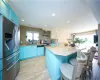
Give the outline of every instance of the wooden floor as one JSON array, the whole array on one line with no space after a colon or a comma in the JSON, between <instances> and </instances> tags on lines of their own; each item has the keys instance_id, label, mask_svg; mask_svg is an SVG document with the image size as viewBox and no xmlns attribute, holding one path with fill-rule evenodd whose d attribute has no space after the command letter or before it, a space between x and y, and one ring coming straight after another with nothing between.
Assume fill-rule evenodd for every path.
<instances>
[{"instance_id":1,"label":"wooden floor","mask_svg":"<svg viewBox=\"0 0 100 80\"><path fill-rule=\"evenodd\" d=\"M34 58L26 60L20 62L20 71L18 75L15 80L50 80L50 78L47 70L45 64L45 57L36 57L38 58Z\"/></svg>"},{"instance_id":2,"label":"wooden floor","mask_svg":"<svg viewBox=\"0 0 100 80\"><path fill-rule=\"evenodd\" d=\"M34 58L26 60L20 62L20 71L18 75L15 80L51 80L49 76L48 72L45 65L45 57L36 57L38 58ZM93 74L92 79L87 78L87 80L100 80L100 68L97 64L98 61L95 59L93 61Z\"/></svg>"}]
</instances>

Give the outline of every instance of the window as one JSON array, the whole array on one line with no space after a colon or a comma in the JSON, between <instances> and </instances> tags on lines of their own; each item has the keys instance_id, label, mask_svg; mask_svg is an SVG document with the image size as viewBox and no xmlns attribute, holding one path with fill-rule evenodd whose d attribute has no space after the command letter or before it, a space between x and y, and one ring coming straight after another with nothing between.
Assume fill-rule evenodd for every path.
<instances>
[{"instance_id":1,"label":"window","mask_svg":"<svg viewBox=\"0 0 100 80\"><path fill-rule=\"evenodd\" d=\"M94 42L94 38L95 32L88 32L84 33L79 33L75 35L75 38L79 38L84 40L87 39L87 41L79 46L80 48L84 48L94 46L95 45Z\"/></svg>"},{"instance_id":2,"label":"window","mask_svg":"<svg viewBox=\"0 0 100 80\"><path fill-rule=\"evenodd\" d=\"M34 40L39 40L39 33L34 33Z\"/></svg>"},{"instance_id":3,"label":"window","mask_svg":"<svg viewBox=\"0 0 100 80\"><path fill-rule=\"evenodd\" d=\"M27 41L38 40L39 40L39 33L37 32L27 32L26 35L27 37Z\"/></svg>"},{"instance_id":4,"label":"window","mask_svg":"<svg viewBox=\"0 0 100 80\"><path fill-rule=\"evenodd\" d=\"M31 32L27 32L27 41L31 41L32 39L32 33Z\"/></svg>"}]
</instances>

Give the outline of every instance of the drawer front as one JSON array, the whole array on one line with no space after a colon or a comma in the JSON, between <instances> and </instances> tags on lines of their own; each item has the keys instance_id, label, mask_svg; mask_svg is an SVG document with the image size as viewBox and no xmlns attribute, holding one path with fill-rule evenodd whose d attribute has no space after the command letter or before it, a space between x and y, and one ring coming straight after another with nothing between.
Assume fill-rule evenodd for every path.
<instances>
[{"instance_id":1,"label":"drawer front","mask_svg":"<svg viewBox=\"0 0 100 80\"><path fill-rule=\"evenodd\" d=\"M4 59L3 60L3 69L4 69L10 66L18 59L19 59L20 54L18 53L20 52L15 52L15 53L8 57Z\"/></svg>"},{"instance_id":2,"label":"drawer front","mask_svg":"<svg viewBox=\"0 0 100 80\"><path fill-rule=\"evenodd\" d=\"M8 70L6 69L2 71L2 75L4 76L2 76L3 80L15 80L15 78L17 75L19 71L19 62L17 62Z\"/></svg>"},{"instance_id":3,"label":"drawer front","mask_svg":"<svg viewBox=\"0 0 100 80\"><path fill-rule=\"evenodd\" d=\"M14 11L11 9L11 15L10 13L11 17L11 21L15 24L16 24L17 27L18 25L18 18Z\"/></svg>"}]
</instances>

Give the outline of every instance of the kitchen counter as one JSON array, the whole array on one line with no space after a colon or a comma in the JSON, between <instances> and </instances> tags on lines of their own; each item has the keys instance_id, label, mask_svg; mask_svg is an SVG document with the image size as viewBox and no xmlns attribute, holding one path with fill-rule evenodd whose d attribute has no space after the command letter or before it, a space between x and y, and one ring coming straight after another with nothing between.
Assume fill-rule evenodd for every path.
<instances>
[{"instance_id":1,"label":"kitchen counter","mask_svg":"<svg viewBox=\"0 0 100 80\"><path fill-rule=\"evenodd\" d=\"M51 80L59 80L61 75L60 66L62 63L69 63L69 60L72 58L76 58L77 54L77 52L76 54L77 50L76 47L68 47L63 45L60 45L56 46L50 46L46 47L46 66L48 71L51 78Z\"/></svg>"},{"instance_id":2,"label":"kitchen counter","mask_svg":"<svg viewBox=\"0 0 100 80\"><path fill-rule=\"evenodd\" d=\"M72 54L76 52L77 52L77 48L75 47L67 46L61 45L57 45L59 46L47 46L46 48L52 52L52 53L56 55L67 56Z\"/></svg>"}]
</instances>

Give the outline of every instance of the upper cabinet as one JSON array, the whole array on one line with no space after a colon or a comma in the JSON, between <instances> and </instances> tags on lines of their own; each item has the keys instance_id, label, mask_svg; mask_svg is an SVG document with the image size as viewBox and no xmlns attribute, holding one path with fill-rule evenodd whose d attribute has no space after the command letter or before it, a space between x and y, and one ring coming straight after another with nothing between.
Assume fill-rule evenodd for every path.
<instances>
[{"instance_id":1,"label":"upper cabinet","mask_svg":"<svg viewBox=\"0 0 100 80\"><path fill-rule=\"evenodd\" d=\"M11 9L10 18L11 21L17 25L20 24L18 22L18 18L14 11Z\"/></svg>"},{"instance_id":2,"label":"upper cabinet","mask_svg":"<svg viewBox=\"0 0 100 80\"><path fill-rule=\"evenodd\" d=\"M51 32L52 31L44 31L44 34L42 35L46 36L50 36Z\"/></svg>"},{"instance_id":3,"label":"upper cabinet","mask_svg":"<svg viewBox=\"0 0 100 80\"><path fill-rule=\"evenodd\" d=\"M7 0L0 0L0 13L10 20L17 26L19 25L19 23L18 16L16 14L6 1Z\"/></svg>"},{"instance_id":4,"label":"upper cabinet","mask_svg":"<svg viewBox=\"0 0 100 80\"><path fill-rule=\"evenodd\" d=\"M10 16L10 8L6 6L4 2L0 1L0 13L4 15L5 17L9 19L10 18L9 14Z\"/></svg>"}]
</instances>

